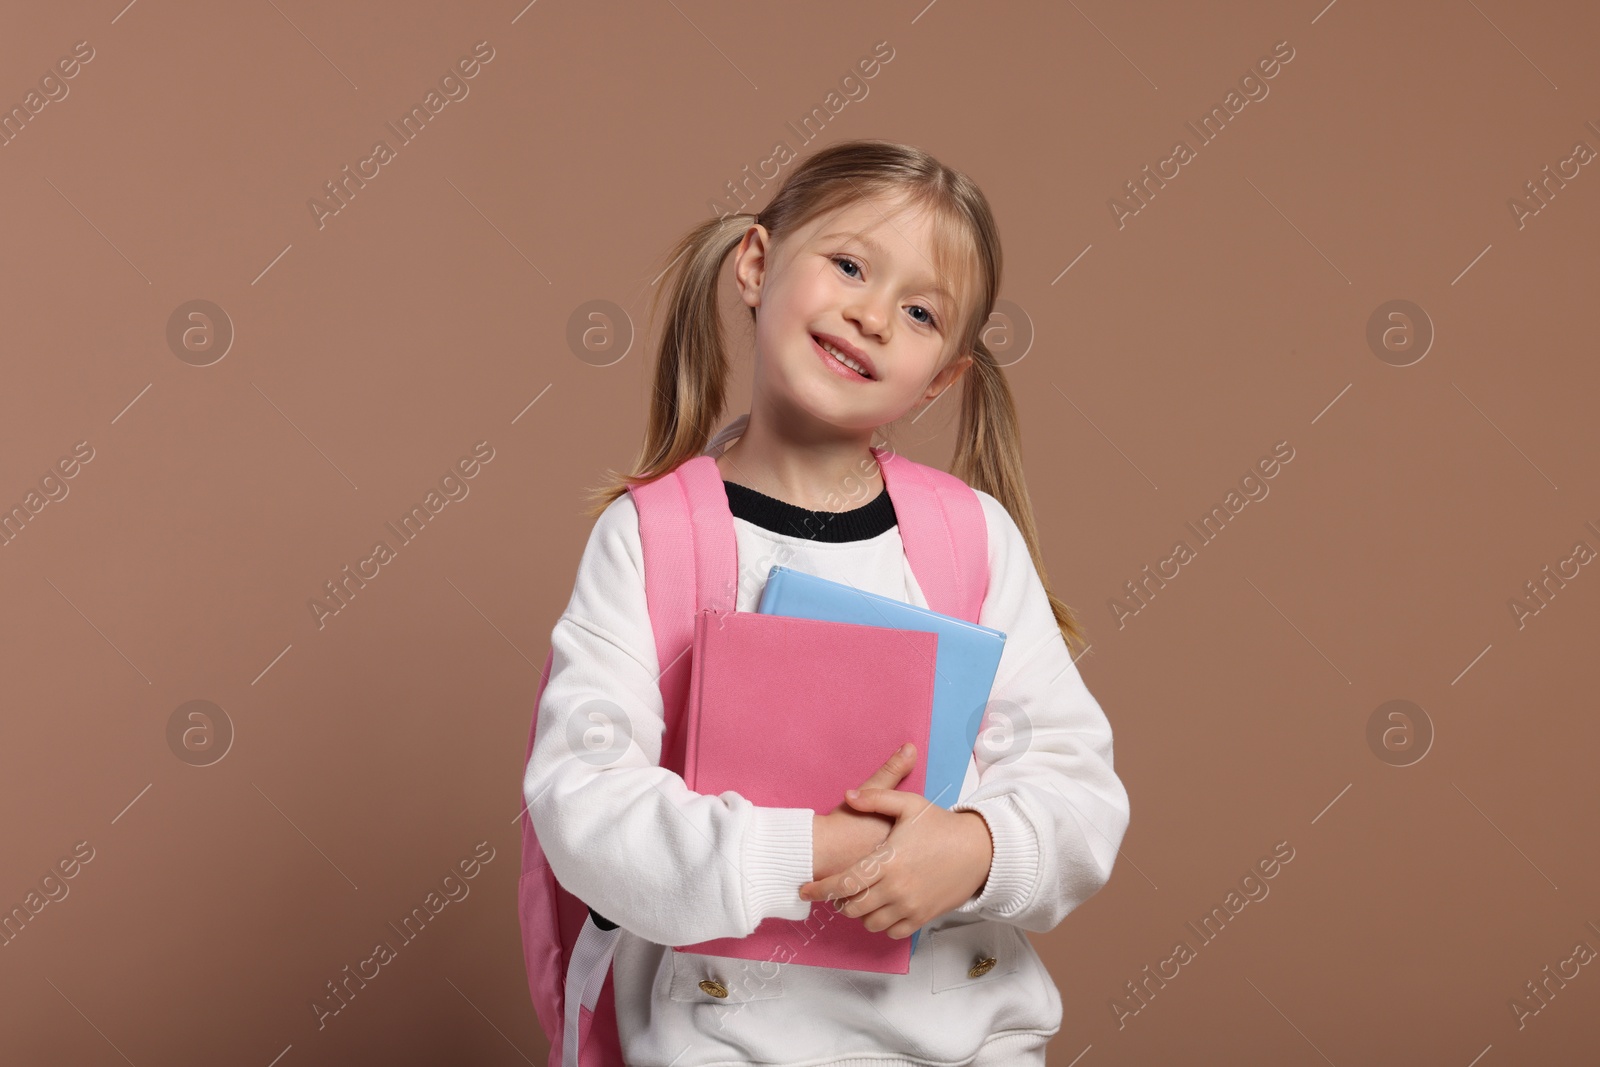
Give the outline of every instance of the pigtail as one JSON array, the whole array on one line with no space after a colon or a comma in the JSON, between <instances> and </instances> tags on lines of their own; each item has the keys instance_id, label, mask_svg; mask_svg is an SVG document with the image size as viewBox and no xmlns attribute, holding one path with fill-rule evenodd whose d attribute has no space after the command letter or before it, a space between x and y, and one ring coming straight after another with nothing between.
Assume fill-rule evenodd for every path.
<instances>
[{"instance_id":1,"label":"pigtail","mask_svg":"<svg viewBox=\"0 0 1600 1067\"><path fill-rule=\"evenodd\" d=\"M724 406L729 367L718 302L718 285L724 259L737 246L756 217L749 214L735 214L705 221L686 234L670 251L667 269L671 274L668 310L654 366L654 386L648 410L646 434L631 475L608 469L605 484L589 492L591 518L596 518L632 486L648 483L701 454L707 447ZM658 289L651 303L651 321L655 316L663 289Z\"/></svg>"},{"instance_id":2,"label":"pigtail","mask_svg":"<svg viewBox=\"0 0 1600 1067\"><path fill-rule=\"evenodd\" d=\"M1034 519L1034 514L1023 471L1020 428L1012 393L1001 368L980 338L971 347L973 362L964 373L957 445L950 472L970 485L995 497L1013 518L1026 543L1055 618L1069 648L1086 646L1086 638L1073 610L1049 589L1049 582Z\"/></svg>"}]
</instances>

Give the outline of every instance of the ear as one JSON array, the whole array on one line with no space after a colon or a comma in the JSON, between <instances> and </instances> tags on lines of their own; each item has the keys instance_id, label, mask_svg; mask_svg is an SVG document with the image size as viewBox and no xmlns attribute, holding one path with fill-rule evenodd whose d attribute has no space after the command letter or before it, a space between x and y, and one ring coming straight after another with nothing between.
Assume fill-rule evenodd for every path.
<instances>
[{"instance_id":1,"label":"ear","mask_svg":"<svg viewBox=\"0 0 1600 1067\"><path fill-rule=\"evenodd\" d=\"M956 383L974 360L970 353L964 353L954 359L933 378L924 397L924 402L930 402Z\"/></svg>"},{"instance_id":2,"label":"ear","mask_svg":"<svg viewBox=\"0 0 1600 1067\"><path fill-rule=\"evenodd\" d=\"M735 253L734 276L743 301L752 308L759 306L763 281L766 271L771 244L769 231L759 223L751 223Z\"/></svg>"}]
</instances>

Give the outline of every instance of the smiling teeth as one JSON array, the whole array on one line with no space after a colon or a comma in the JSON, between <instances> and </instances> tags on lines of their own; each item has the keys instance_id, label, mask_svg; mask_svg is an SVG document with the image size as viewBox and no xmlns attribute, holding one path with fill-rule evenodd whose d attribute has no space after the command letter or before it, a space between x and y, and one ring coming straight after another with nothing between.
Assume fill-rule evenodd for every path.
<instances>
[{"instance_id":1,"label":"smiling teeth","mask_svg":"<svg viewBox=\"0 0 1600 1067\"><path fill-rule=\"evenodd\" d=\"M819 345L838 360L864 377L870 377L864 367L826 342L819 340Z\"/></svg>"}]
</instances>

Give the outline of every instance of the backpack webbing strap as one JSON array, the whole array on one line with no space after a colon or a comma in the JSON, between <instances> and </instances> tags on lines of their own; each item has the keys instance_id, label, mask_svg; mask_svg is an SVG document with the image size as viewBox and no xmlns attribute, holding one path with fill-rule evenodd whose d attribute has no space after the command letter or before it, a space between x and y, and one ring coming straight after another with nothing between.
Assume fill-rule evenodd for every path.
<instances>
[{"instance_id":1,"label":"backpack webbing strap","mask_svg":"<svg viewBox=\"0 0 1600 1067\"><path fill-rule=\"evenodd\" d=\"M905 553L920 588L931 610L977 622L988 587L987 526L980 500L969 485L949 473L910 460L883 447L873 447L895 510Z\"/></svg>"},{"instance_id":2,"label":"backpack webbing strap","mask_svg":"<svg viewBox=\"0 0 1600 1067\"><path fill-rule=\"evenodd\" d=\"M659 677L665 726L660 765L680 772L683 766L683 742L678 728L686 700L690 675L689 649L692 643L695 616L701 610L734 611L737 601L737 551L732 516L715 458L702 455L685 462L665 476L631 490L640 518L639 530L645 569L647 603L657 648Z\"/></svg>"},{"instance_id":3,"label":"backpack webbing strap","mask_svg":"<svg viewBox=\"0 0 1600 1067\"><path fill-rule=\"evenodd\" d=\"M565 986L562 1055L563 1067L580 1067L580 1038L581 1008L593 1012L607 977L620 931L618 926L604 931L592 920L584 922L568 963Z\"/></svg>"}]
</instances>

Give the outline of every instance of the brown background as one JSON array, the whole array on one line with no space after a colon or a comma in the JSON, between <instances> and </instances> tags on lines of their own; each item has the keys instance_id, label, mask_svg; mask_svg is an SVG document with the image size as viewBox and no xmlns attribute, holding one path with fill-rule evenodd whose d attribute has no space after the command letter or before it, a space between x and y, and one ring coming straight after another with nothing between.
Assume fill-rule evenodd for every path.
<instances>
[{"instance_id":1,"label":"brown background","mask_svg":"<svg viewBox=\"0 0 1600 1067\"><path fill-rule=\"evenodd\" d=\"M10 4L0 42L0 106L15 107L80 40L95 54L0 153L6 232L0 507L20 506L80 440L94 455L1 553L5 838L0 903L16 907L81 840L93 855L0 955L7 1064L542 1064L545 1046L525 986L515 913L521 761L542 657L588 531L580 490L636 454L649 381L648 294L667 245L772 153L869 135L916 143L974 177L992 199L1006 243L1007 348L1052 587L1083 614L1093 646L1079 667L1110 718L1133 816L1111 884L1038 943L1066 1003L1051 1063L1564 1064L1594 1062L1600 974L1589 964L1520 1028L1510 1002L1582 944L1600 948L1594 643L1600 568L1588 564L1520 627L1509 603L1600 529L1592 323L1600 175L1588 164L1521 226L1507 203L1582 142L1600 147L1596 8L1578 3L1116 5L816 4L245 4ZM494 449L469 489L322 628L307 605L482 440ZM310 1004L481 843L493 857L418 938L320 1031ZM1111 1005L1281 840L1295 853L1256 901L1120 1028ZM340 211L319 225L308 205L482 40L495 58ZM1295 54L1210 145L1187 130L1282 40ZM1295 456L1209 545L1188 530L1283 440ZM1423 358L1368 345L1368 320L1397 298L1417 304L1436 333ZM1108 203L1182 137L1197 157L1120 228ZM1119 621L1109 605L1184 537L1197 554L1136 616ZM192 300L214 301L235 333L228 351L169 341L169 320ZM954 395L900 440L912 458L945 466L953 443ZM596 299L617 304L612 348L569 345L573 313ZM1369 743L1369 722L1388 700L1413 701L1411 743ZM187 748L168 727L196 699L220 708ZM806 144L788 123L863 89ZM894 53L872 78L840 83L881 41Z\"/></svg>"}]
</instances>

